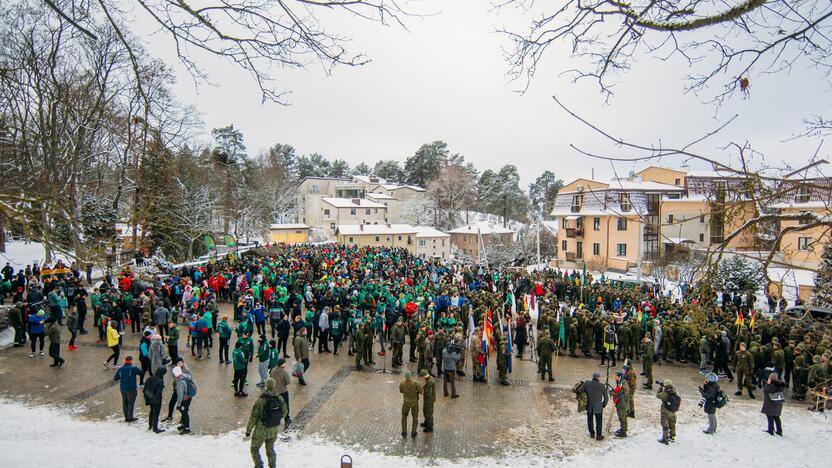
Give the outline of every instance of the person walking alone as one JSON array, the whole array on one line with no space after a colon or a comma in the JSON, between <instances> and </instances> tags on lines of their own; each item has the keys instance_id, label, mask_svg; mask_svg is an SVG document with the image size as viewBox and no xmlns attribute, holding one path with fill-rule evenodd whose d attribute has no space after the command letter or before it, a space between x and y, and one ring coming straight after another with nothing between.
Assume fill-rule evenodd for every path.
<instances>
[{"instance_id":1,"label":"person walking alone","mask_svg":"<svg viewBox=\"0 0 832 468\"><path fill-rule=\"evenodd\" d=\"M45 331L46 335L49 340L49 355L53 358L53 362L49 367L62 367L66 360L60 357L60 339L61 325L57 323L56 319L50 316L46 321L47 325Z\"/></svg>"},{"instance_id":2,"label":"person walking alone","mask_svg":"<svg viewBox=\"0 0 832 468\"><path fill-rule=\"evenodd\" d=\"M250 451L255 468L264 468L263 462L260 453L260 447L265 444L266 448L266 457L270 468L275 468L277 459L274 447L280 423L283 416L288 414L288 406L281 396L276 392L274 379L270 378L265 381L265 391L257 400L252 408L245 433L246 438L251 437Z\"/></svg>"},{"instance_id":3,"label":"person walking alone","mask_svg":"<svg viewBox=\"0 0 832 468\"><path fill-rule=\"evenodd\" d=\"M132 356L126 356L124 363L114 374L113 380L119 382L122 401L122 406L125 422L132 422L138 420L133 416L134 412L135 402L137 395L137 386L136 379L143 371L132 365L133 360ZM161 408L161 395L159 402ZM147 382L148 385L152 377ZM157 422L158 420L158 412L157 414Z\"/></svg>"},{"instance_id":4,"label":"person walking alone","mask_svg":"<svg viewBox=\"0 0 832 468\"><path fill-rule=\"evenodd\" d=\"M772 372L763 387L764 400L761 412L767 416L767 428L765 432L772 436L776 434L782 437L781 413L785 399L785 383L780 379L776 373Z\"/></svg>"},{"instance_id":5,"label":"person walking alone","mask_svg":"<svg viewBox=\"0 0 832 468\"><path fill-rule=\"evenodd\" d=\"M702 408L707 415L708 421L708 428L702 432L710 435L715 434L717 430L717 419L716 414L718 402L717 400L721 390L718 381L718 376L713 371L706 374L706 379L703 387L699 389L703 399Z\"/></svg>"},{"instance_id":6,"label":"person walking alone","mask_svg":"<svg viewBox=\"0 0 832 468\"><path fill-rule=\"evenodd\" d=\"M584 382L577 390L578 393L586 393L587 397L587 404L586 408L587 416L587 425L590 437L594 438L599 441L605 439L602 433L603 411L608 402L608 394L606 386L600 383L600 374L596 372L592 374L592 380Z\"/></svg>"}]
</instances>

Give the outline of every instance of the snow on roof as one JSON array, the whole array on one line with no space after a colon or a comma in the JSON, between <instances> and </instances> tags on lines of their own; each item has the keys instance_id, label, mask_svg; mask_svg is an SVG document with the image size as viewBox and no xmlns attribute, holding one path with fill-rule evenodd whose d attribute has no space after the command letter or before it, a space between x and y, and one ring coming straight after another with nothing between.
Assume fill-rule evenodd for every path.
<instances>
[{"instance_id":1,"label":"snow on roof","mask_svg":"<svg viewBox=\"0 0 832 468\"><path fill-rule=\"evenodd\" d=\"M308 225L301 223L277 223L273 224L270 224L269 228L274 230L285 229L309 229Z\"/></svg>"},{"instance_id":2,"label":"snow on roof","mask_svg":"<svg viewBox=\"0 0 832 468\"><path fill-rule=\"evenodd\" d=\"M583 209L577 213L572 212L570 208L564 209L556 209L551 212L551 216L567 216L570 220L578 217L595 216L606 216L627 217L638 216L638 212L634 210L631 210L627 212L623 212L611 210L603 210Z\"/></svg>"},{"instance_id":3,"label":"snow on roof","mask_svg":"<svg viewBox=\"0 0 832 468\"><path fill-rule=\"evenodd\" d=\"M367 198L376 199L393 200L397 199L396 198L387 194L381 193L372 192L366 194Z\"/></svg>"},{"instance_id":4,"label":"snow on roof","mask_svg":"<svg viewBox=\"0 0 832 468\"><path fill-rule=\"evenodd\" d=\"M450 234L456 233L463 234L471 233L492 234L507 234L509 233L514 234L513 230L501 226L497 224L484 222L479 222L471 224L464 225L449 231Z\"/></svg>"},{"instance_id":5,"label":"snow on roof","mask_svg":"<svg viewBox=\"0 0 832 468\"><path fill-rule=\"evenodd\" d=\"M368 184L386 184L387 180L384 178L376 176L354 175L353 180L359 181Z\"/></svg>"},{"instance_id":6,"label":"snow on roof","mask_svg":"<svg viewBox=\"0 0 832 468\"><path fill-rule=\"evenodd\" d=\"M559 194L572 194L586 192L600 192L608 190L639 191L676 191L680 192L686 189L683 187L651 181L644 181L639 178L630 179L626 178L614 179L606 182L602 181L592 181L607 185L606 187L594 188L585 188L582 192L574 191L560 191Z\"/></svg>"},{"instance_id":7,"label":"snow on roof","mask_svg":"<svg viewBox=\"0 0 832 468\"><path fill-rule=\"evenodd\" d=\"M386 208L386 206L366 199L356 198L357 199L349 198L343 198L325 197L321 200L337 208Z\"/></svg>"},{"instance_id":8,"label":"snow on roof","mask_svg":"<svg viewBox=\"0 0 832 468\"><path fill-rule=\"evenodd\" d=\"M386 184L383 183L379 185L386 190L393 191L405 188L408 188L412 190L422 192L426 190L424 188L412 185L406 185Z\"/></svg>"},{"instance_id":9,"label":"snow on roof","mask_svg":"<svg viewBox=\"0 0 832 468\"><path fill-rule=\"evenodd\" d=\"M444 232L438 230L432 227L426 226L416 226L414 227L417 231L416 237L450 237L450 235Z\"/></svg>"},{"instance_id":10,"label":"snow on roof","mask_svg":"<svg viewBox=\"0 0 832 468\"><path fill-rule=\"evenodd\" d=\"M669 243L678 245L679 244L688 243L692 243L693 241L691 239L682 237L664 237L663 241L665 241L662 243Z\"/></svg>"},{"instance_id":11,"label":"snow on roof","mask_svg":"<svg viewBox=\"0 0 832 468\"><path fill-rule=\"evenodd\" d=\"M778 203L771 205L771 208L780 209L827 209L832 210L832 204L822 201L811 201L802 203L794 202L784 202Z\"/></svg>"},{"instance_id":12,"label":"snow on roof","mask_svg":"<svg viewBox=\"0 0 832 468\"><path fill-rule=\"evenodd\" d=\"M559 227L558 222L554 220L543 220L541 223L544 227L546 229L551 233L554 235L556 235L558 231Z\"/></svg>"},{"instance_id":13,"label":"snow on roof","mask_svg":"<svg viewBox=\"0 0 832 468\"><path fill-rule=\"evenodd\" d=\"M365 224L361 225L338 225L336 231L339 235L382 235L405 234L415 234L418 232L417 228L408 224Z\"/></svg>"}]
</instances>

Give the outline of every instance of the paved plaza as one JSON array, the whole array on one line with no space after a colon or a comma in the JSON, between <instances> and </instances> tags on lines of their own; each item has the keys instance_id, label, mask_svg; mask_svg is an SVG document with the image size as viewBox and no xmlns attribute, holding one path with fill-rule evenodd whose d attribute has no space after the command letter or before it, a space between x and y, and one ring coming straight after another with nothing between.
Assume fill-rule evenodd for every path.
<instances>
[{"instance_id":1,"label":"paved plaza","mask_svg":"<svg viewBox=\"0 0 832 468\"><path fill-rule=\"evenodd\" d=\"M382 373L383 358L376 355L376 370L356 371L345 346L337 356L310 351L311 366L306 375L308 386L300 386L293 377L290 395L293 434L315 435L345 446L356 446L390 455L410 455L427 458L461 459L487 455L499 456L516 451L559 456L567 455L586 439L584 414L577 414L571 387L576 381L589 378L594 371L603 372L598 359L559 357L555 383L541 381L536 373L536 363L515 360L509 386L501 386L492 379L488 384L475 383L470 380L470 358L466 367L467 375L457 385L460 399L442 398L441 380L437 380L437 400L435 408L435 432L403 440L400 435L401 396L397 388L404 370L415 371L415 363L406 362L409 345L405 345L405 367L399 370L390 369L388 356L388 373ZM95 343L97 334L80 336L80 346L75 352L61 351L67 361L63 369L49 368L49 356L29 358L29 347L0 350L0 394L7 398L36 405L47 404L62 407L77 417L93 420L121 420L121 403L117 383L112 380L113 372L101 364L111 352L104 345ZM199 392L191 408L192 428L195 433L221 434L244 426L259 389L254 385L258 379L255 364L249 367L249 398L234 398L231 386L232 367L218 364L217 355L199 362L184 351L184 337L179 349L198 384ZM670 378L692 407L698 399L697 388L702 382L695 366L665 365L653 367L656 380ZM653 392L642 390L640 381L636 404L637 419L631 422L631 430L657 429L658 405ZM120 360L129 355L137 356L139 336L126 333ZM137 429L146 430L146 408L140 395L137 401ZM171 389L171 380L166 376L165 403ZM222 312L231 315L229 304L221 304ZM733 385L725 382L724 389L733 391ZM492 363L489 376L496 371Z\"/></svg>"}]
</instances>

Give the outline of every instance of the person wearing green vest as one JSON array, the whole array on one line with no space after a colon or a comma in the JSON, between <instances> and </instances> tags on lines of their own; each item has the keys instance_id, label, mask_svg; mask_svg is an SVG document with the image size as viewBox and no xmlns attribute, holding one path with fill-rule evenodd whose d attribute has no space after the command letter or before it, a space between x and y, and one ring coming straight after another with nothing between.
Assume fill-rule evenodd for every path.
<instances>
[{"instance_id":1,"label":"person wearing green vest","mask_svg":"<svg viewBox=\"0 0 832 468\"><path fill-rule=\"evenodd\" d=\"M219 347L219 360L220 364L230 364L228 355L229 351L229 344L232 331L230 326L228 323L228 317L224 315L218 325Z\"/></svg>"},{"instance_id":2,"label":"person wearing green vest","mask_svg":"<svg viewBox=\"0 0 832 468\"><path fill-rule=\"evenodd\" d=\"M247 396L243 389L247 375L248 363L248 359L243 349L244 345L242 340L238 340L232 353L233 365L234 372L233 379L233 386L235 391L234 396L237 397L243 397Z\"/></svg>"}]
</instances>

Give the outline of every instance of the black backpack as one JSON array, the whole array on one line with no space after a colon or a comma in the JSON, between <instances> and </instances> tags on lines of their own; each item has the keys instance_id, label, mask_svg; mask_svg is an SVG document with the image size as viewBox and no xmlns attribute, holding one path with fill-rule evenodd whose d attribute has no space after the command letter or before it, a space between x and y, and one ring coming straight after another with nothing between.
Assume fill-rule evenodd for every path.
<instances>
[{"instance_id":1,"label":"black backpack","mask_svg":"<svg viewBox=\"0 0 832 468\"><path fill-rule=\"evenodd\" d=\"M664 407L671 412L677 412L680 407L681 399L679 395L674 392L673 393L669 393L667 398L664 403Z\"/></svg>"},{"instance_id":2,"label":"black backpack","mask_svg":"<svg viewBox=\"0 0 832 468\"><path fill-rule=\"evenodd\" d=\"M720 390L714 399L713 404L715 408L722 408L727 405L728 399L725 393L721 390Z\"/></svg>"},{"instance_id":3,"label":"black backpack","mask_svg":"<svg viewBox=\"0 0 832 468\"><path fill-rule=\"evenodd\" d=\"M278 426L283 418L283 412L280 399L283 397L277 396L262 395L261 397L265 400L261 415L261 420L265 427L270 428Z\"/></svg>"}]
</instances>

